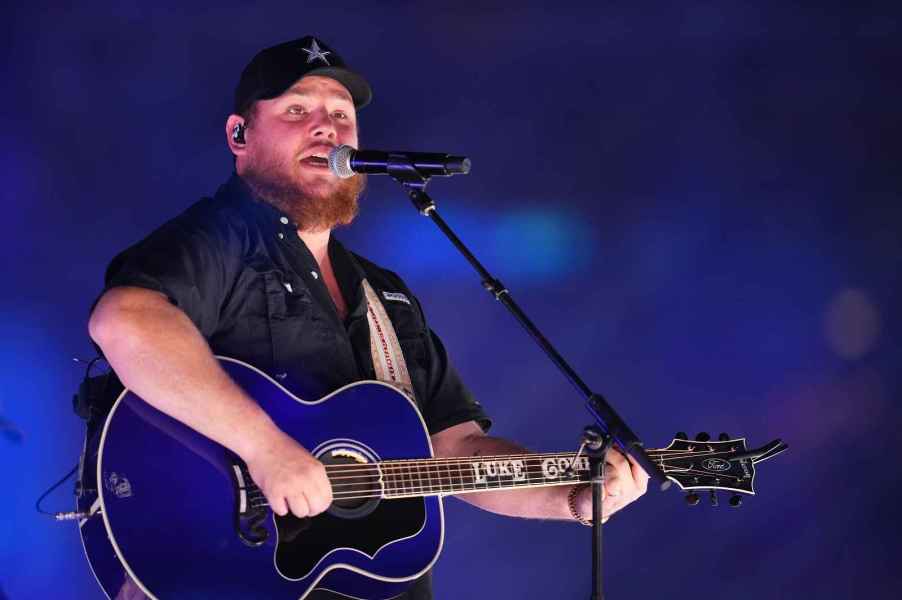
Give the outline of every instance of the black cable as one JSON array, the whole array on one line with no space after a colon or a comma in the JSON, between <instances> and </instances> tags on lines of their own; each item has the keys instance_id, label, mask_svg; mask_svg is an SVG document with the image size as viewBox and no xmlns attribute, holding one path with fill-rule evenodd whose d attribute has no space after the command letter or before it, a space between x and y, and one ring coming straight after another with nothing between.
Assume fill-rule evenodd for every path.
<instances>
[{"instance_id":1,"label":"black cable","mask_svg":"<svg viewBox=\"0 0 902 600\"><path fill-rule=\"evenodd\" d=\"M42 514L56 518L59 513L47 512L41 508L41 502L50 494L75 474L78 469L78 465L77 463L73 469L38 498L35 505L36 511Z\"/></svg>"},{"instance_id":2,"label":"black cable","mask_svg":"<svg viewBox=\"0 0 902 600\"><path fill-rule=\"evenodd\" d=\"M41 514L53 517L57 520L68 520L80 515L80 513L60 512L49 512L44 510L40 505L47 496L58 488L70 478L78 471L80 465L80 461L61 479L53 485L38 498L35 504L36 511ZM105 360L102 355L98 355L89 361L85 361L76 357L74 361L82 364L86 363L86 366L82 385L86 384L91 374L92 369L98 361Z\"/></svg>"},{"instance_id":3,"label":"black cable","mask_svg":"<svg viewBox=\"0 0 902 600\"><path fill-rule=\"evenodd\" d=\"M88 361L75 357L73 359L75 362L87 365L85 371L83 379L86 380L90 377L91 371L95 364L101 360L105 361L105 357L102 355L98 355Z\"/></svg>"}]
</instances>

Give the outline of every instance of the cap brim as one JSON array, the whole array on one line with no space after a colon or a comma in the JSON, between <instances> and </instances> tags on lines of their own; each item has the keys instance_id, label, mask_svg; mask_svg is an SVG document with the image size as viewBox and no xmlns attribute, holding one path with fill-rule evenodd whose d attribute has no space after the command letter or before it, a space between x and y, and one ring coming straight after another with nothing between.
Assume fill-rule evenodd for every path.
<instances>
[{"instance_id":1,"label":"cap brim","mask_svg":"<svg viewBox=\"0 0 902 600\"><path fill-rule=\"evenodd\" d=\"M326 66L309 71L303 76L316 75L325 76L334 79L346 87L350 93L356 109L360 109L369 104L372 98L372 91L367 81L361 76L347 69L340 67L330 67Z\"/></svg>"}]
</instances>

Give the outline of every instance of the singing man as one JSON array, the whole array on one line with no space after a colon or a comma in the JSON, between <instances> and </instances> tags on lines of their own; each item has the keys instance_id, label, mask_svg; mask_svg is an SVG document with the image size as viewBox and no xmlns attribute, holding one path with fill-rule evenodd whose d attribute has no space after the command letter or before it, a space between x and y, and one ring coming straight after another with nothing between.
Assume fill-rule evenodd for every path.
<instances>
[{"instance_id":1,"label":"singing man","mask_svg":"<svg viewBox=\"0 0 902 600\"><path fill-rule=\"evenodd\" d=\"M331 233L354 220L365 176L338 179L324 160L336 145L358 146L358 113L372 98L371 86L322 40L309 36L261 50L246 66L235 89L234 108L224 124L226 142L234 158L234 172L211 198L204 198L119 255L107 267L104 292L90 316L89 331L123 384L151 405L240 456L275 514L306 518L327 511L334 497L323 463L283 431L223 370L213 354L241 359L316 399L354 381L378 379L370 311L388 316L407 375L403 382L425 420L436 457L507 455L528 452L515 443L487 435L491 420L457 375L440 339L429 327L418 299L399 276L348 250ZM516 517L587 521L591 516L591 490L587 487L558 486L510 491L461 494L461 499L488 511ZM645 493L648 477L640 466L617 451L609 451L604 514L613 514ZM400 598L421 600L432 597L429 573L423 574ZM309 599L347 597L316 590Z\"/></svg>"}]
</instances>

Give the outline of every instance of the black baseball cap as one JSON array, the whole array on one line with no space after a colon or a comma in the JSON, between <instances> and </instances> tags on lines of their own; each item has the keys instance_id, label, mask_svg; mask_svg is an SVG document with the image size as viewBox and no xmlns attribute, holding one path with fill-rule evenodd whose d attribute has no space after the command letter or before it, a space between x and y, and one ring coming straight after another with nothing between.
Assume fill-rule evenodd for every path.
<instances>
[{"instance_id":1,"label":"black baseball cap","mask_svg":"<svg viewBox=\"0 0 902 600\"><path fill-rule=\"evenodd\" d=\"M364 78L348 68L344 61L334 50L321 40L313 36L305 37L267 48L257 53L243 71L235 90L234 114L242 114L254 101L275 98L279 96L301 78L308 75L317 75L332 78L346 87L350 93L355 106L359 110L368 104L372 98L371 88Z\"/></svg>"}]
</instances>

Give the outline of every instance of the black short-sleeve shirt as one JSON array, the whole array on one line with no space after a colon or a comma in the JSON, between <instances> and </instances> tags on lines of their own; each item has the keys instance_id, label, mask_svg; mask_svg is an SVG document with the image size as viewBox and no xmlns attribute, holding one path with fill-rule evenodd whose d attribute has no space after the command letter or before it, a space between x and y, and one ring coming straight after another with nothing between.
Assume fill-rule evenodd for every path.
<instances>
[{"instance_id":1,"label":"black short-sleeve shirt","mask_svg":"<svg viewBox=\"0 0 902 600\"><path fill-rule=\"evenodd\" d=\"M396 331L409 371L416 399L430 434L473 419L487 430L491 423L481 405L473 398L450 363L443 344L428 326L419 302L400 277L351 252L332 236L329 251L335 274L349 310L346 320L340 320L314 258L296 233L297 227L289 217L270 205L253 198L245 183L235 174L210 198L204 198L139 242L115 257L107 269L104 287L135 286L162 292L193 321L216 354L236 358L254 365L314 400L351 382L375 378L370 349L366 301L361 285L365 277L381 300ZM405 598L431 598L428 576L417 582Z\"/></svg>"}]
</instances>

